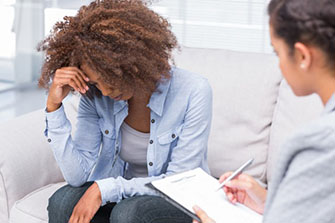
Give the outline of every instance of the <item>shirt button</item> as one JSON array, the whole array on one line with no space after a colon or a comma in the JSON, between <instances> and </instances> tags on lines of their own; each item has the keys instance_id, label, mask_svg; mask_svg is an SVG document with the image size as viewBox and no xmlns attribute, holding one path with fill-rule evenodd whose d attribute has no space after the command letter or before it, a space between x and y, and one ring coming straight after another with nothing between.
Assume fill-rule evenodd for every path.
<instances>
[{"instance_id":1,"label":"shirt button","mask_svg":"<svg viewBox=\"0 0 335 223\"><path fill-rule=\"evenodd\" d=\"M153 144L153 140L150 140L149 143L152 144Z\"/></svg>"},{"instance_id":2,"label":"shirt button","mask_svg":"<svg viewBox=\"0 0 335 223\"><path fill-rule=\"evenodd\" d=\"M172 134L172 138L175 138L177 136L174 134Z\"/></svg>"},{"instance_id":3,"label":"shirt button","mask_svg":"<svg viewBox=\"0 0 335 223\"><path fill-rule=\"evenodd\" d=\"M151 123L155 123L155 119L151 119Z\"/></svg>"},{"instance_id":4,"label":"shirt button","mask_svg":"<svg viewBox=\"0 0 335 223\"><path fill-rule=\"evenodd\" d=\"M149 162L149 166L153 166L153 163L151 162Z\"/></svg>"},{"instance_id":5,"label":"shirt button","mask_svg":"<svg viewBox=\"0 0 335 223\"><path fill-rule=\"evenodd\" d=\"M109 134L109 131L107 130L105 130L105 134Z\"/></svg>"},{"instance_id":6,"label":"shirt button","mask_svg":"<svg viewBox=\"0 0 335 223\"><path fill-rule=\"evenodd\" d=\"M51 141L51 139L46 140L50 143Z\"/></svg>"}]
</instances>

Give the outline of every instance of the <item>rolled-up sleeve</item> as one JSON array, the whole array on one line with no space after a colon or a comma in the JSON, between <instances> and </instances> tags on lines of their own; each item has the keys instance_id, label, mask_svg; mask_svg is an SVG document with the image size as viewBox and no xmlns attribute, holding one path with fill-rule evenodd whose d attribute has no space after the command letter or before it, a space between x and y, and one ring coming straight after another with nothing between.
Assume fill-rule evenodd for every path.
<instances>
[{"instance_id":1,"label":"rolled-up sleeve","mask_svg":"<svg viewBox=\"0 0 335 223\"><path fill-rule=\"evenodd\" d=\"M63 105L57 110L51 113L46 112L46 125L45 134L52 149L55 157L66 181L73 186L80 186L86 182L97 159L101 142L101 134L99 128L98 117L92 101L86 97L82 97L78 111L78 118L75 140L72 139L71 132L72 127L70 122L66 116ZM91 130L88 133L87 129Z\"/></svg>"}]
</instances>

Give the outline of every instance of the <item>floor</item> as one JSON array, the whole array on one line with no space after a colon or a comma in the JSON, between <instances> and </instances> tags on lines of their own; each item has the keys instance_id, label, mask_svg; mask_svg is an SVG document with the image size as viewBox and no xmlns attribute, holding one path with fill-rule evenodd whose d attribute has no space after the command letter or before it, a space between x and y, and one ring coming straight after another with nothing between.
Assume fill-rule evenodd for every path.
<instances>
[{"instance_id":1,"label":"floor","mask_svg":"<svg viewBox=\"0 0 335 223\"><path fill-rule=\"evenodd\" d=\"M36 110L41 109L45 107L46 97L46 91L43 89L39 89L34 86L32 87L27 87L23 89L8 90L2 91L0 89L0 124L16 117ZM0 83L0 88L5 85L2 83Z\"/></svg>"}]
</instances>

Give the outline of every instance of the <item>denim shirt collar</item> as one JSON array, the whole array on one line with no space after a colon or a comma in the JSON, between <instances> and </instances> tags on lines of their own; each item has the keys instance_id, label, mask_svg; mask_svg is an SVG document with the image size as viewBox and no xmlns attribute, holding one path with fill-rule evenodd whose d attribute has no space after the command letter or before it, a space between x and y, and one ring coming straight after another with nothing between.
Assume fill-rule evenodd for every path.
<instances>
[{"instance_id":1,"label":"denim shirt collar","mask_svg":"<svg viewBox=\"0 0 335 223\"><path fill-rule=\"evenodd\" d=\"M335 110L335 92L331 97L326 104L322 114L326 114L331 112Z\"/></svg>"},{"instance_id":2,"label":"denim shirt collar","mask_svg":"<svg viewBox=\"0 0 335 223\"><path fill-rule=\"evenodd\" d=\"M114 109L113 114L115 115L123 109L128 104L127 101L122 100L120 101L114 101L114 107L113 105Z\"/></svg>"},{"instance_id":3,"label":"denim shirt collar","mask_svg":"<svg viewBox=\"0 0 335 223\"><path fill-rule=\"evenodd\" d=\"M156 90L152 95L149 102L148 107L159 116L162 116L165 102L170 86L171 82L171 79L164 79L158 86Z\"/></svg>"},{"instance_id":4,"label":"denim shirt collar","mask_svg":"<svg viewBox=\"0 0 335 223\"><path fill-rule=\"evenodd\" d=\"M151 96L149 103L147 106L154 112L157 114L157 115L162 116L164 105L169 88L170 87L171 79L163 79L159 84L156 90ZM123 101L114 101L114 109L113 113L114 115L121 111L124 107L128 105L127 101L121 100Z\"/></svg>"}]
</instances>

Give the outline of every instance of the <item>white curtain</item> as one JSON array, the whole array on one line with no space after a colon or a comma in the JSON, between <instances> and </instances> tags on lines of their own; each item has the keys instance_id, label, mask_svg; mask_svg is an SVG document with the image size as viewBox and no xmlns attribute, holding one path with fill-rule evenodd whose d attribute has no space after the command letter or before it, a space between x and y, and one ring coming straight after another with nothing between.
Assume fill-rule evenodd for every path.
<instances>
[{"instance_id":1,"label":"white curtain","mask_svg":"<svg viewBox=\"0 0 335 223\"><path fill-rule=\"evenodd\" d=\"M230 50L251 52L270 53L272 52L270 45L268 30L268 26L267 5L270 0L162 0L154 2L152 9L160 13L170 21L173 29L181 45L189 47L229 49Z\"/></svg>"}]
</instances>

